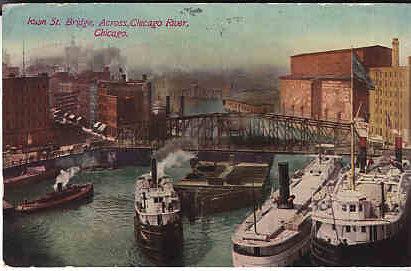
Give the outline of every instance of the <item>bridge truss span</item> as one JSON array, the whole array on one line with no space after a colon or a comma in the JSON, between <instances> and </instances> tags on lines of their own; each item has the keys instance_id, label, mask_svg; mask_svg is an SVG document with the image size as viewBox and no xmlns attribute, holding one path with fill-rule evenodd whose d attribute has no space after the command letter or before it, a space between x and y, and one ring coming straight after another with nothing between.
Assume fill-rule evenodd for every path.
<instances>
[{"instance_id":1,"label":"bridge truss span","mask_svg":"<svg viewBox=\"0 0 411 271\"><path fill-rule=\"evenodd\" d=\"M203 114L184 116L169 117L166 121L167 129L167 138L187 137L197 141L198 145L202 147L213 147L217 148L227 146L261 147L279 150L296 150L294 149L306 150L318 144L332 144L337 147L345 147L349 144L350 132L350 124L337 122L274 114L226 113L213 113L211 114Z\"/></svg>"}]
</instances>

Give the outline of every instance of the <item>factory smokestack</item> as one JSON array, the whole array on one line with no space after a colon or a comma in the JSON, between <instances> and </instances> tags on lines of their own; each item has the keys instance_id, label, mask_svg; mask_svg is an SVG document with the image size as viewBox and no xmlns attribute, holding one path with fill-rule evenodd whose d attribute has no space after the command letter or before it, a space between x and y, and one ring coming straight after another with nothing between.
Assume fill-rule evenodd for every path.
<instances>
[{"instance_id":1,"label":"factory smokestack","mask_svg":"<svg viewBox=\"0 0 411 271\"><path fill-rule=\"evenodd\" d=\"M399 65L399 42L398 38L393 38L392 43L392 66L394 67L398 67Z\"/></svg>"}]
</instances>

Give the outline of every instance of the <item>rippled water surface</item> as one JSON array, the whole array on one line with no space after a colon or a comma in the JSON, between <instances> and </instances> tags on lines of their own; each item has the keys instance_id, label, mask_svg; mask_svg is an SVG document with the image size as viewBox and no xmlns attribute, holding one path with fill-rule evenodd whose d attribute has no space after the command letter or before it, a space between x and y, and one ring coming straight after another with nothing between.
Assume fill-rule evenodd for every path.
<instances>
[{"instance_id":1,"label":"rippled water surface","mask_svg":"<svg viewBox=\"0 0 411 271\"><path fill-rule=\"evenodd\" d=\"M133 217L133 192L135 178L143 173L148 172L149 168L141 167L128 167L120 169L90 172L84 171L75 176L70 182L77 183L93 182L94 186L94 197L92 202L75 206L7 219L4 223L4 258L7 264L14 265L59 266L151 266L156 264L147 259L137 246L134 236ZM250 207L229 212L215 214L199 218L193 221L184 218L184 241L182 257L178 262L173 264L188 266L231 266L231 245L230 238L236 224L241 222L250 210ZM6 191L6 198L12 203L16 203L24 199L31 199L42 195L47 191L51 191L54 180L48 180L35 185L18 188ZM290 170L302 166L307 157L280 156L275 158L271 177L276 179L277 173L275 166L278 160L290 160ZM181 167L168 169L167 173L176 178L182 177L188 170L188 164Z\"/></svg>"}]
</instances>

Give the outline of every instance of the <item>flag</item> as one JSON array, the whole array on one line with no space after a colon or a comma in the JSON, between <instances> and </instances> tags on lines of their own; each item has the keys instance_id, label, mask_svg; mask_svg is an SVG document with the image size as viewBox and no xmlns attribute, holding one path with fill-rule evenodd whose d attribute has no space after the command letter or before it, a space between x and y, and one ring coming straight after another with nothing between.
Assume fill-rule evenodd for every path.
<instances>
[{"instance_id":1,"label":"flag","mask_svg":"<svg viewBox=\"0 0 411 271\"><path fill-rule=\"evenodd\" d=\"M356 52L352 52L352 73L355 78L366 84L367 88L367 89L372 90L375 88L373 83L371 79L369 78L368 73L366 69L362 64L355 53Z\"/></svg>"}]
</instances>

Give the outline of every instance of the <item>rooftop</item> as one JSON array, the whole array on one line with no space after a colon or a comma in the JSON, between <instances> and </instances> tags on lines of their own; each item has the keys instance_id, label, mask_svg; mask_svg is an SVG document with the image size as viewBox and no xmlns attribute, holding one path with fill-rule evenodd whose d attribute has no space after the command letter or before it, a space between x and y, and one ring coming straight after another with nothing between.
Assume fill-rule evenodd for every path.
<instances>
[{"instance_id":1,"label":"rooftop","mask_svg":"<svg viewBox=\"0 0 411 271\"><path fill-rule=\"evenodd\" d=\"M275 105L276 101L276 95L275 91L269 90L249 90L245 91L242 91L230 97L225 97L224 100L228 100L235 101L248 104L251 105Z\"/></svg>"},{"instance_id":2,"label":"rooftop","mask_svg":"<svg viewBox=\"0 0 411 271\"><path fill-rule=\"evenodd\" d=\"M351 51L352 49L356 51L359 50L375 48L380 48L387 49L391 50L391 48L385 46L377 45L373 45L375 46L358 47L354 48L331 50L324 51L320 51L309 53L304 53L291 56L292 57L299 57L309 55L315 55L326 54L339 53L343 53Z\"/></svg>"},{"instance_id":3,"label":"rooftop","mask_svg":"<svg viewBox=\"0 0 411 271\"><path fill-rule=\"evenodd\" d=\"M285 80L345 80L349 81L351 79L350 76L344 76L330 75L312 76L302 75L298 75L288 74L290 75L281 76L278 78Z\"/></svg>"}]
</instances>

